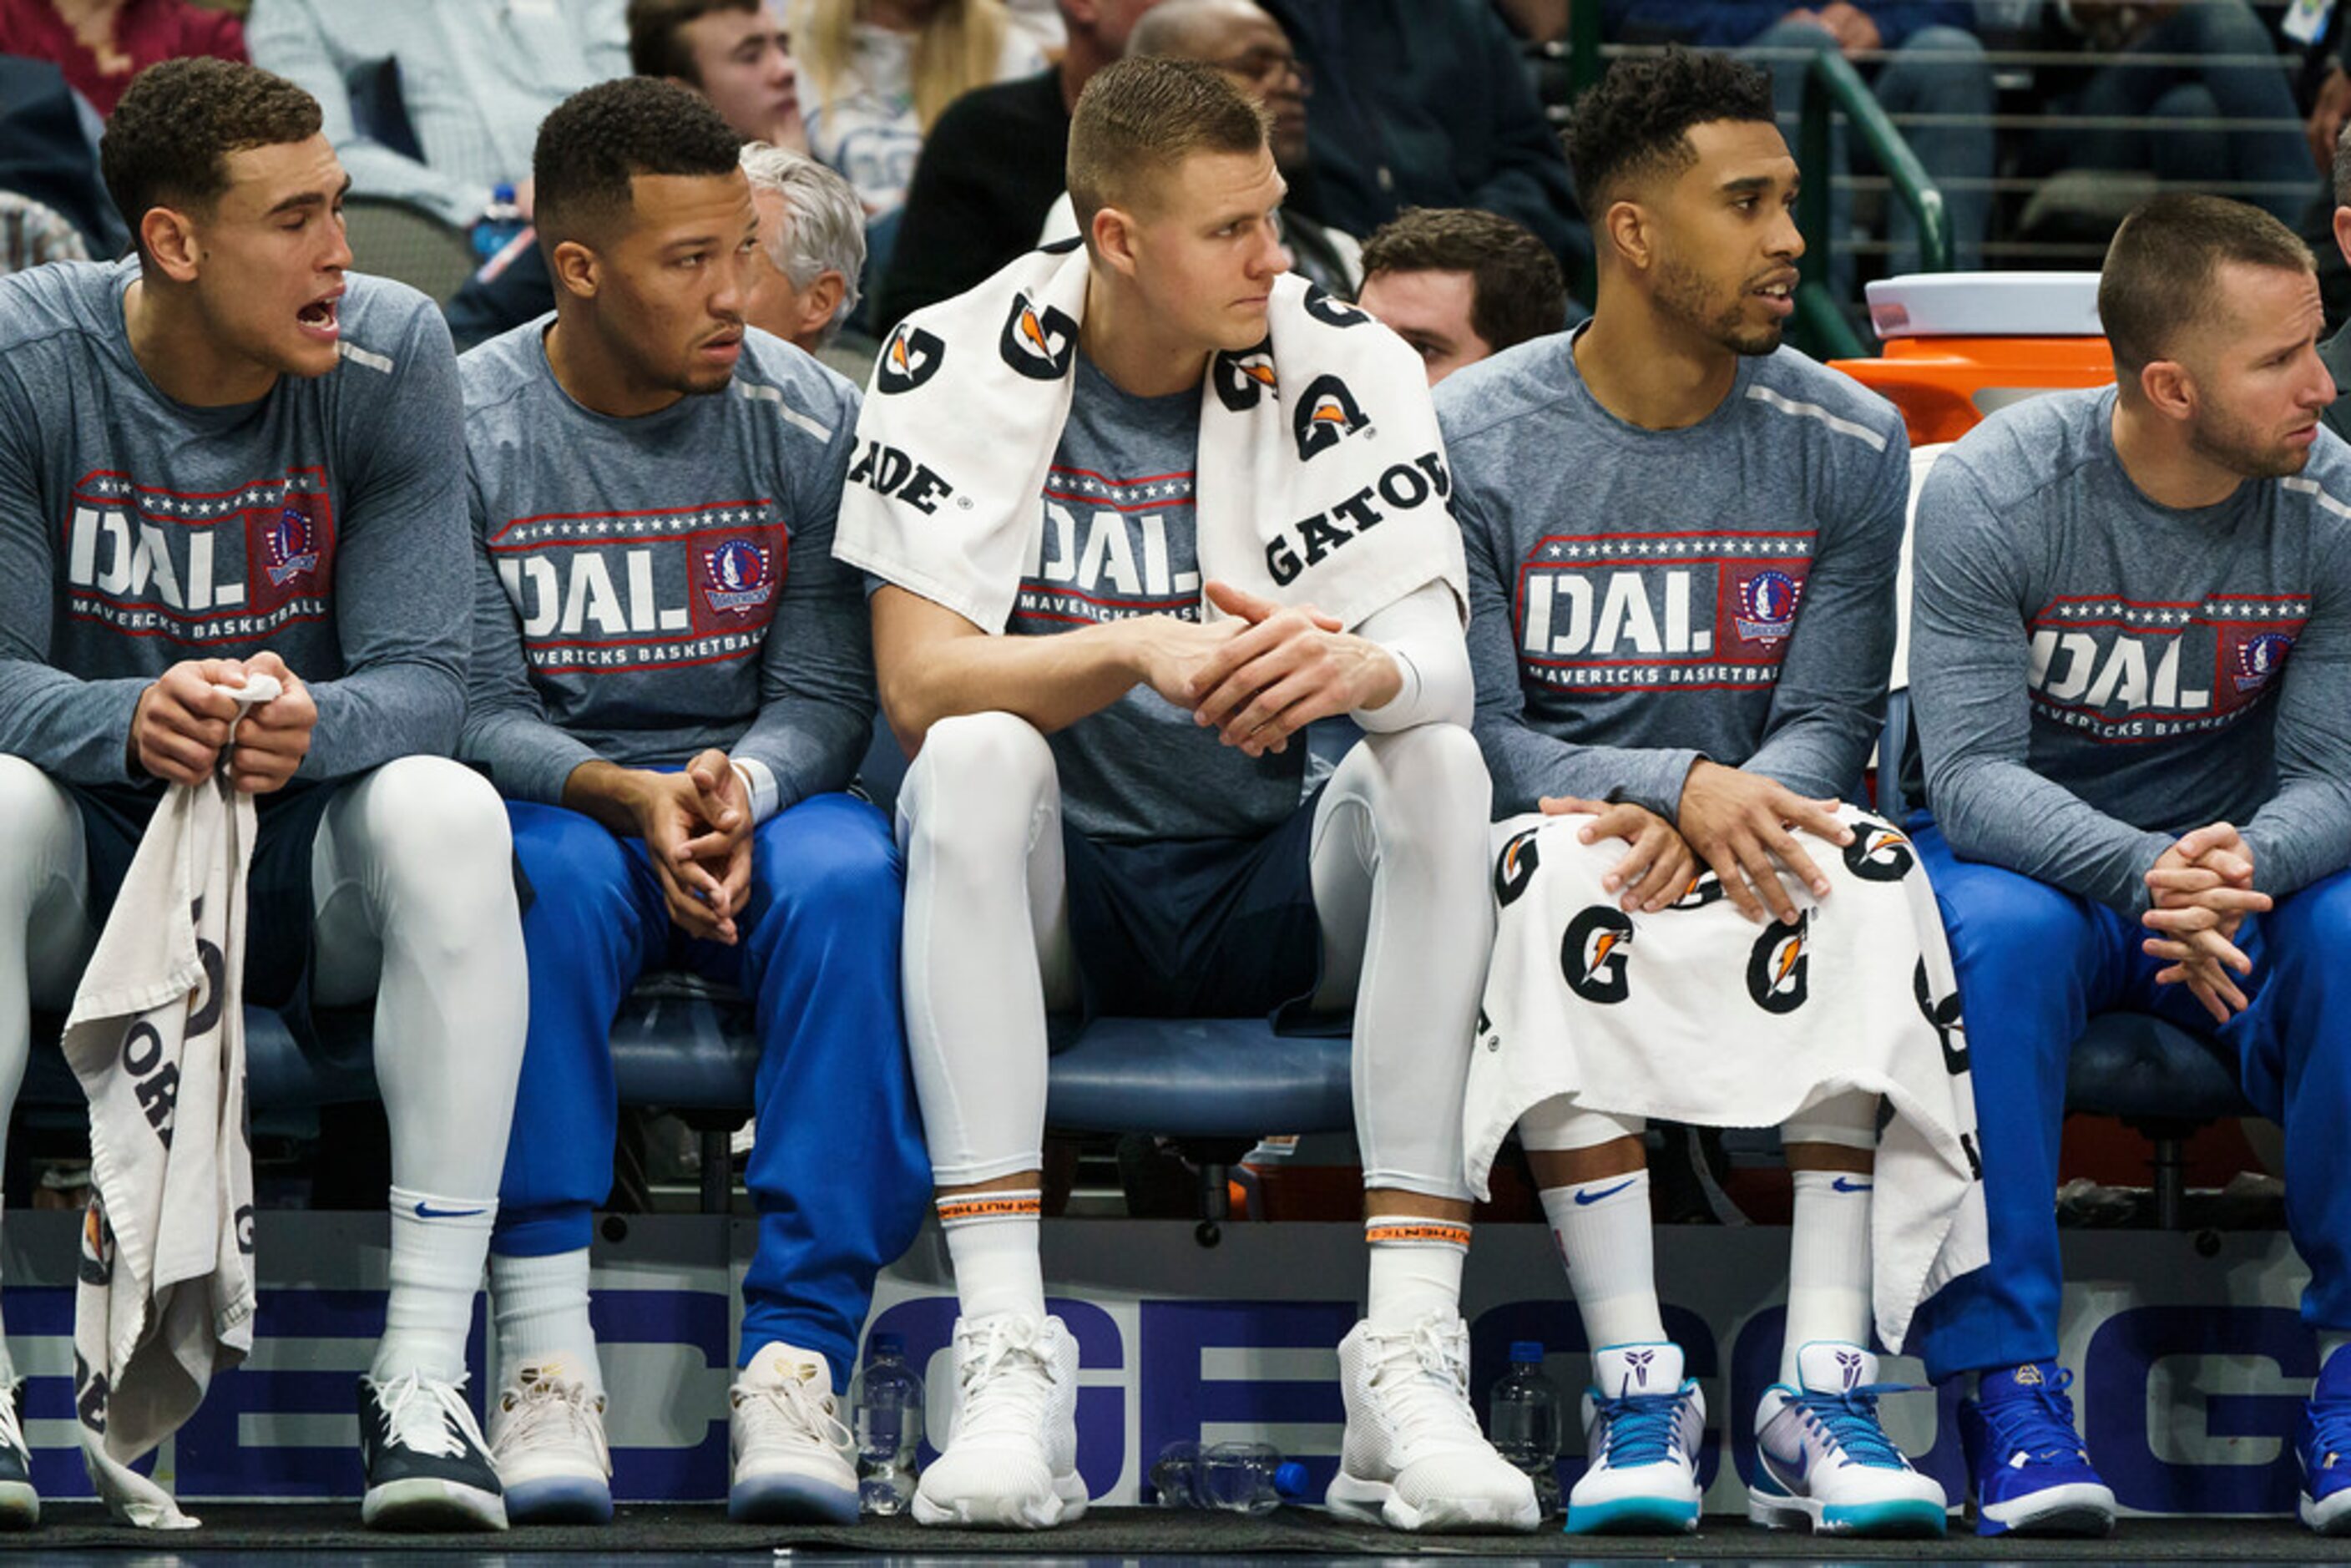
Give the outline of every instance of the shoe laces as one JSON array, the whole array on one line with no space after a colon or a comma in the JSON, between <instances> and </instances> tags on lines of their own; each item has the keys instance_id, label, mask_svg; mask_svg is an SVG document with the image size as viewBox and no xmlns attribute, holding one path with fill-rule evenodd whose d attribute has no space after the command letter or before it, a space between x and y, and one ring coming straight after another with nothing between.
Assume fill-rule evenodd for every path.
<instances>
[{"instance_id":1,"label":"shoe laces","mask_svg":"<svg viewBox=\"0 0 2351 1568\"><path fill-rule=\"evenodd\" d=\"M2074 1405L2066 1392L2074 1379L2070 1369L2060 1368L2043 1383L2029 1386L2011 1397L1977 1403L2001 1463L2021 1451L2029 1463L2081 1462L2085 1452L2075 1425Z\"/></svg>"},{"instance_id":2,"label":"shoe laces","mask_svg":"<svg viewBox=\"0 0 2351 1568\"><path fill-rule=\"evenodd\" d=\"M730 1405L741 1423L746 1447L771 1439L797 1446L818 1445L837 1451L854 1447L853 1435L838 1417L830 1389L811 1376L787 1375L778 1379L738 1380L730 1386Z\"/></svg>"},{"instance_id":3,"label":"shoe laces","mask_svg":"<svg viewBox=\"0 0 2351 1568\"><path fill-rule=\"evenodd\" d=\"M1628 1468L1669 1462L1678 1448L1678 1419L1687 1396L1679 1390L1667 1393L1610 1396L1596 1393L1593 1396L1594 1409L1604 1427L1603 1448L1611 1467Z\"/></svg>"},{"instance_id":4,"label":"shoe laces","mask_svg":"<svg viewBox=\"0 0 2351 1568\"><path fill-rule=\"evenodd\" d=\"M388 1441L416 1453L448 1458L464 1457L469 1441L475 1449L487 1448L472 1412L461 1395L465 1378L450 1381L430 1378L413 1370L402 1376L373 1385L381 1418Z\"/></svg>"},{"instance_id":5,"label":"shoe laces","mask_svg":"<svg viewBox=\"0 0 2351 1568\"><path fill-rule=\"evenodd\" d=\"M1915 1385L1890 1383L1860 1385L1839 1393L1801 1392L1787 1399L1811 1426L1817 1427L1841 1456L1840 1463L1890 1469L1910 1469L1907 1458L1886 1433L1876 1412L1877 1400L1886 1395L1917 1391Z\"/></svg>"},{"instance_id":6,"label":"shoe laces","mask_svg":"<svg viewBox=\"0 0 2351 1568\"><path fill-rule=\"evenodd\" d=\"M16 1396L17 1385L0 1383L0 1449L12 1450L29 1461L29 1449L20 1424Z\"/></svg>"},{"instance_id":7,"label":"shoe laces","mask_svg":"<svg viewBox=\"0 0 2351 1568\"><path fill-rule=\"evenodd\" d=\"M1467 1332L1458 1317L1433 1312L1403 1333L1384 1333L1365 1329L1364 1341L1371 1367L1370 1385L1385 1398L1396 1432L1405 1444L1483 1439L1468 1401L1468 1351Z\"/></svg>"},{"instance_id":8,"label":"shoe laces","mask_svg":"<svg viewBox=\"0 0 2351 1568\"><path fill-rule=\"evenodd\" d=\"M994 1434L1035 1437L1042 1430L1059 1371L1041 1344L1048 1335L1043 1321L1027 1314L1010 1313L992 1317L976 1327L967 1327L957 1350L956 1364L961 1406L957 1436Z\"/></svg>"},{"instance_id":9,"label":"shoe laces","mask_svg":"<svg viewBox=\"0 0 2351 1568\"><path fill-rule=\"evenodd\" d=\"M2310 1468L2323 1470L2333 1465L2341 1454L2351 1449L2351 1401L2338 1399L2323 1401L2314 1398L2306 1406L2311 1430L2308 1450L2315 1461Z\"/></svg>"},{"instance_id":10,"label":"shoe laces","mask_svg":"<svg viewBox=\"0 0 2351 1568\"><path fill-rule=\"evenodd\" d=\"M518 1384L501 1392L497 1449L501 1453L542 1447L586 1445L609 1471L609 1452L601 1417L606 1406L603 1396L591 1394L583 1381L549 1376L538 1367L525 1367Z\"/></svg>"}]
</instances>

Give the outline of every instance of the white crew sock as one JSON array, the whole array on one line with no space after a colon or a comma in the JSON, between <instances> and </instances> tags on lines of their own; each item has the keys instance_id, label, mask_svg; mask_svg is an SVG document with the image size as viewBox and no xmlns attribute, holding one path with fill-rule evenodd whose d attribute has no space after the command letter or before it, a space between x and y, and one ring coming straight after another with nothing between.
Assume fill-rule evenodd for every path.
<instances>
[{"instance_id":1,"label":"white crew sock","mask_svg":"<svg viewBox=\"0 0 2351 1568\"><path fill-rule=\"evenodd\" d=\"M1664 1343L1667 1339L1655 1287L1648 1171L1644 1170L1543 1190L1540 1196L1585 1331L1588 1346L1593 1351L1619 1344Z\"/></svg>"},{"instance_id":2,"label":"white crew sock","mask_svg":"<svg viewBox=\"0 0 2351 1568\"><path fill-rule=\"evenodd\" d=\"M385 1331L371 1367L370 1377L383 1383L417 1371L433 1379L454 1382L463 1377L475 1294L480 1286L496 1207L496 1197L455 1198L417 1193L396 1186L391 1188L390 1285Z\"/></svg>"},{"instance_id":3,"label":"white crew sock","mask_svg":"<svg viewBox=\"0 0 2351 1568\"><path fill-rule=\"evenodd\" d=\"M1040 1190L1032 1188L971 1192L937 1197L936 1207L948 1249L963 1318L976 1322L1010 1312L1040 1319L1046 1314L1040 1253Z\"/></svg>"},{"instance_id":4,"label":"white crew sock","mask_svg":"<svg viewBox=\"0 0 2351 1568\"><path fill-rule=\"evenodd\" d=\"M1799 1387L1798 1354L1808 1342L1836 1342L1868 1348L1872 1325L1870 1224L1873 1175L1802 1169L1792 1173L1794 1194L1788 1300L1779 1382Z\"/></svg>"},{"instance_id":5,"label":"white crew sock","mask_svg":"<svg viewBox=\"0 0 2351 1568\"><path fill-rule=\"evenodd\" d=\"M1431 1314L1458 1319L1462 1272L1472 1228L1468 1222L1405 1215L1366 1218L1364 1228L1369 1253L1366 1316L1374 1327L1385 1332L1405 1332Z\"/></svg>"},{"instance_id":6,"label":"white crew sock","mask_svg":"<svg viewBox=\"0 0 2351 1568\"><path fill-rule=\"evenodd\" d=\"M584 1248L548 1256L507 1257L493 1253L489 1260L490 1301L498 1351L497 1376L502 1383L514 1383L523 1368L559 1361L566 1376L586 1384L595 1396L604 1392L590 1312L590 1252Z\"/></svg>"}]
</instances>

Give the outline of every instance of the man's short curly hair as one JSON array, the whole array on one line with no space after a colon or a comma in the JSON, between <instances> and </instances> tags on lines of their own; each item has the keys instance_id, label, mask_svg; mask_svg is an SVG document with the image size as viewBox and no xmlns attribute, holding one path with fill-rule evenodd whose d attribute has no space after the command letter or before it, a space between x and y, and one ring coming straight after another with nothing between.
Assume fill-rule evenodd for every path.
<instances>
[{"instance_id":1,"label":"man's short curly hair","mask_svg":"<svg viewBox=\"0 0 2351 1568\"><path fill-rule=\"evenodd\" d=\"M1562 268L1551 249L1523 225L1499 214L1467 209L1409 208L1374 232L1363 245L1362 264L1365 281L1380 274L1432 271L1465 271L1472 279L1471 329L1496 352L1564 328L1568 296Z\"/></svg>"},{"instance_id":2,"label":"man's short curly hair","mask_svg":"<svg viewBox=\"0 0 2351 1568\"><path fill-rule=\"evenodd\" d=\"M1674 47L1656 55L1618 59L1604 78L1577 100L1564 141L1582 204L1594 219L1634 181L1682 172L1696 160L1687 134L1693 126L1719 121L1774 122L1771 79L1765 70L1719 53Z\"/></svg>"},{"instance_id":3,"label":"man's short curly hair","mask_svg":"<svg viewBox=\"0 0 2351 1568\"><path fill-rule=\"evenodd\" d=\"M321 110L314 98L283 77L246 64L204 57L164 60L142 71L119 102L103 132L99 151L102 177L119 211L136 232L144 214L159 205L208 208L230 185L226 159L235 152L306 141L321 131Z\"/></svg>"},{"instance_id":4,"label":"man's short curly hair","mask_svg":"<svg viewBox=\"0 0 2351 1568\"><path fill-rule=\"evenodd\" d=\"M540 125L534 152L535 222L548 251L569 239L590 243L631 209L632 178L639 175L726 176L738 168L739 137L705 99L674 82L634 76L603 82L578 92L553 110Z\"/></svg>"}]
</instances>

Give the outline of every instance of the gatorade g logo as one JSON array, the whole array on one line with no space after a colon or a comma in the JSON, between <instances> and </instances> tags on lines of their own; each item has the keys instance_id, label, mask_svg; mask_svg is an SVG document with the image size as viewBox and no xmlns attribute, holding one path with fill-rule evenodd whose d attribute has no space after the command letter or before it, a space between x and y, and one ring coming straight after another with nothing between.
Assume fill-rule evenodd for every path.
<instances>
[{"instance_id":1,"label":"gatorade g logo","mask_svg":"<svg viewBox=\"0 0 2351 1568\"><path fill-rule=\"evenodd\" d=\"M1781 1016L1800 1008L1808 998L1809 955L1807 951L1810 911L1803 911L1793 927L1772 922L1753 944L1747 969L1747 984L1751 998L1767 1012Z\"/></svg>"},{"instance_id":2,"label":"gatorade g logo","mask_svg":"<svg viewBox=\"0 0 2351 1568\"><path fill-rule=\"evenodd\" d=\"M1498 860L1493 883L1498 905L1506 906L1513 903L1523 894L1539 864L1538 837L1541 828L1521 831L1507 842Z\"/></svg>"},{"instance_id":3,"label":"gatorade g logo","mask_svg":"<svg viewBox=\"0 0 2351 1568\"><path fill-rule=\"evenodd\" d=\"M1914 854L1906 838L1883 822L1859 817L1850 824L1855 838L1843 849L1844 860L1849 870L1861 880L1881 883L1896 882L1908 873L1914 863Z\"/></svg>"},{"instance_id":4,"label":"gatorade g logo","mask_svg":"<svg viewBox=\"0 0 2351 1568\"><path fill-rule=\"evenodd\" d=\"M1720 901L1728 895L1717 873L1708 870L1701 873L1687 884L1679 897L1668 907L1677 910L1698 909Z\"/></svg>"},{"instance_id":5,"label":"gatorade g logo","mask_svg":"<svg viewBox=\"0 0 2351 1568\"><path fill-rule=\"evenodd\" d=\"M1242 353L1218 353L1212 365L1211 382L1221 402L1231 412L1241 413L1256 406L1267 393L1278 392L1278 383L1268 345L1264 344Z\"/></svg>"},{"instance_id":6,"label":"gatorade g logo","mask_svg":"<svg viewBox=\"0 0 2351 1568\"><path fill-rule=\"evenodd\" d=\"M893 331L881 355L876 372L876 388L884 394L903 393L919 388L935 374L943 361L946 345L937 337L909 323L901 323Z\"/></svg>"},{"instance_id":7,"label":"gatorade g logo","mask_svg":"<svg viewBox=\"0 0 2351 1568\"><path fill-rule=\"evenodd\" d=\"M94 1194L85 1212L77 1278L82 1284L103 1287L110 1283L114 1273L116 1252L115 1237L99 1200Z\"/></svg>"},{"instance_id":8,"label":"gatorade g logo","mask_svg":"<svg viewBox=\"0 0 2351 1568\"><path fill-rule=\"evenodd\" d=\"M1077 324L1067 315L1049 306L1035 304L1025 291L1017 293L1000 337L1000 352L1007 364L1028 379L1049 382L1068 375L1073 361L1078 334Z\"/></svg>"},{"instance_id":9,"label":"gatorade g logo","mask_svg":"<svg viewBox=\"0 0 2351 1568\"><path fill-rule=\"evenodd\" d=\"M1293 413L1294 432L1301 461L1311 459L1366 425L1368 422L1346 385L1335 375L1324 375L1308 385Z\"/></svg>"},{"instance_id":10,"label":"gatorade g logo","mask_svg":"<svg viewBox=\"0 0 2351 1568\"><path fill-rule=\"evenodd\" d=\"M1970 1058L1959 994L1935 998L1923 957L1914 967L1914 996L1922 1016L1938 1035L1947 1072L1954 1077L1970 1071Z\"/></svg>"},{"instance_id":11,"label":"gatorade g logo","mask_svg":"<svg viewBox=\"0 0 2351 1568\"><path fill-rule=\"evenodd\" d=\"M1319 285L1310 284L1303 300L1303 307L1309 314L1325 324L1341 328L1351 327L1367 322L1371 318L1359 308L1333 298Z\"/></svg>"},{"instance_id":12,"label":"gatorade g logo","mask_svg":"<svg viewBox=\"0 0 2351 1568\"><path fill-rule=\"evenodd\" d=\"M1570 989L1582 998L1605 1006L1624 1001L1630 991L1626 972L1634 930L1631 918L1613 906L1604 904L1589 907L1572 919L1563 936L1561 957L1562 975Z\"/></svg>"}]
</instances>

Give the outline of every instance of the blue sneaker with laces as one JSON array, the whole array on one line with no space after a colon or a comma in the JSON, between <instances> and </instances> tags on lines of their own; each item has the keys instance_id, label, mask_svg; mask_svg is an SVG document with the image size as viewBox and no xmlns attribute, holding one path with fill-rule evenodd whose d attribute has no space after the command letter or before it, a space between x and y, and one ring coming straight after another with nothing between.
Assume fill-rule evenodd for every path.
<instances>
[{"instance_id":1,"label":"blue sneaker with laces","mask_svg":"<svg viewBox=\"0 0 2351 1568\"><path fill-rule=\"evenodd\" d=\"M1756 1416L1758 1467L1750 1487L1750 1520L1770 1528L1875 1536L1941 1536L1946 1530L1948 1501L1938 1482L1917 1472L1880 1425L1876 1406L1885 1394L1913 1391L1910 1385L1877 1383L1878 1359L1858 1344L1813 1341L1798 1350L1799 1387L1779 1383L1765 1391Z\"/></svg>"},{"instance_id":2,"label":"blue sneaker with laces","mask_svg":"<svg viewBox=\"0 0 2351 1568\"><path fill-rule=\"evenodd\" d=\"M2303 1479L2298 1511L2303 1523L2324 1536L2351 1535L2351 1356L2338 1352L2325 1364L2304 1410L2295 1447Z\"/></svg>"},{"instance_id":3,"label":"blue sneaker with laces","mask_svg":"<svg viewBox=\"0 0 2351 1568\"><path fill-rule=\"evenodd\" d=\"M2117 1507L2113 1493L2094 1470L2077 1431L2069 1389L2073 1375L2052 1362L2035 1362L1981 1373L1978 1398L1960 1405L1959 1422L1977 1513L1977 1533L1983 1536L2008 1534L2102 1536L2110 1531Z\"/></svg>"},{"instance_id":4,"label":"blue sneaker with laces","mask_svg":"<svg viewBox=\"0 0 2351 1568\"><path fill-rule=\"evenodd\" d=\"M1565 1533L1646 1533L1691 1531L1697 1528L1701 1500L1697 1465L1705 1427L1704 1399L1696 1383L1684 1379L1684 1352L1669 1342L1607 1346L1593 1353L1593 1385L1583 1399L1588 1467L1569 1493Z\"/></svg>"}]
</instances>

